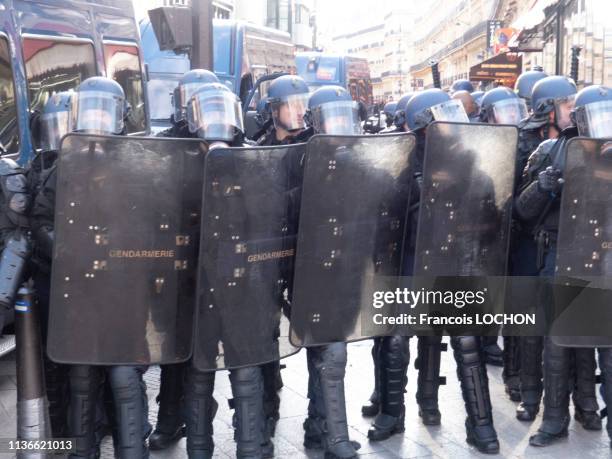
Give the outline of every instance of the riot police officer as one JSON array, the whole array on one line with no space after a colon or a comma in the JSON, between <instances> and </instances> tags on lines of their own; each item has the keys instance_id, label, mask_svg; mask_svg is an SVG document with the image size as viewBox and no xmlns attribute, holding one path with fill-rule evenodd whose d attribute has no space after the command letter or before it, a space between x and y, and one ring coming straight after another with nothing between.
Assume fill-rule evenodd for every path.
<instances>
[{"instance_id":1,"label":"riot police officer","mask_svg":"<svg viewBox=\"0 0 612 459\"><path fill-rule=\"evenodd\" d=\"M580 136L594 138L612 138L612 132L610 120L612 116L612 88L595 85L583 89L577 94L575 108L573 115ZM601 394L605 402L608 414L612 405L612 347L599 348L599 363L602 379ZM612 423L608 417L607 430L610 439L612 439Z\"/></svg>"},{"instance_id":2,"label":"riot police officer","mask_svg":"<svg viewBox=\"0 0 612 459\"><path fill-rule=\"evenodd\" d=\"M285 75L276 79L270 84L263 111L264 117L272 119L272 127L256 143L265 146L285 145L303 142L312 134L312 129L306 130L304 118L308 103L309 95L309 88L301 77L293 75ZM280 399L277 392L283 387L281 375L281 366L279 360L262 366L264 381L264 409L270 436L274 436L275 426L279 418ZM299 168L298 164L291 167Z\"/></svg>"},{"instance_id":3,"label":"riot police officer","mask_svg":"<svg viewBox=\"0 0 612 459\"><path fill-rule=\"evenodd\" d=\"M519 125L522 120L527 117L527 109L525 103L516 93L505 87L499 87L486 92L483 97L480 116L481 121L493 124L510 124ZM520 372L519 341L517 337L503 336L504 346L502 355L503 377L506 392L512 401L520 401L519 376ZM496 337L484 337L485 351L493 364L498 364L497 356L499 355L496 341Z\"/></svg>"},{"instance_id":4,"label":"riot police officer","mask_svg":"<svg viewBox=\"0 0 612 459\"><path fill-rule=\"evenodd\" d=\"M210 150L243 146L244 130L241 105L239 100L225 85L218 83L207 83L195 91L187 102L186 115L189 133L207 142ZM230 379L233 396L235 439L237 445L236 454L237 458L256 458L273 457L273 446L267 437L263 404L264 383L261 366L250 366L230 370ZM185 389L185 415L188 456L192 459L208 459L212 457L214 448L212 422L217 410L218 405L213 396L215 371L201 371L190 365L186 372Z\"/></svg>"},{"instance_id":5,"label":"riot police officer","mask_svg":"<svg viewBox=\"0 0 612 459\"><path fill-rule=\"evenodd\" d=\"M534 69L521 73L517 79L515 83L514 89L519 98L523 99L527 106L528 110L531 110L531 97L533 88L536 83L542 79L548 76L544 71Z\"/></svg>"},{"instance_id":6,"label":"riot police officer","mask_svg":"<svg viewBox=\"0 0 612 459\"><path fill-rule=\"evenodd\" d=\"M44 106L42 112L33 117L31 124L33 137L36 141L39 150L31 162L28 175L29 188L35 198L33 208L30 214L31 227L35 243L32 272L42 321L41 332L45 344L48 320L51 265L53 242L53 226L55 197L54 183L49 183L49 178L55 178L51 172L59 151L61 138L71 131L70 121L71 93L63 92L52 95ZM68 396L68 368L52 361L44 356L45 379L53 437L61 438L67 434L67 406L65 401Z\"/></svg>"},{"instance_id":7,"label":"riot police officer","mask_svg":"<svg viewBox=\"0 0 612 459\"><path fill-rule=\"evenodd\" d=\"M185 434L184 421L181 414L181 404L183 397L183 383L185 364L161 365L160 390L156 400L159 405L157 420L155 428L149 438L149 446L151 450L161 450L166 448ZM173 95L174 113L171 118L172 126L168 129L158 134L161 137L189 138L196 137L188 130L186 115L186 108L189 98L204 84L220 82L213 72L201 69L194 69L185 73L179 81Z\"/></svg>"},{"instance_id":8,"label":"riot police officer","mask_svg":"<svg viewBox=\"0 0 612 459\"><path fill-rule=\"evenodd\" d=\"M345 369L347 361L347 344L343 342L337 342L324 346L307 348L307 357L309 377L308 388L308 417L304 423L304 444L306 448L324 448L326 458L335 459L345 459L357 457L358 444L349 440L346 410L344 383ZM315 91L310 97L306 114L307 125L317 134L350 135L361 133L357 105L345 89L335 86L324 86Z\"/></svg>"},{"instance_id":9,"label":"riot police officer","mask_svg":"<svg viewBox=\"0 0 612 459\"><path fill-rule=\"evenodd\" d=\"M467 414L466 423L467 441L483 453L498 453L499 444L493 422L492 413L485 362L479 337L469 336L453 336L451 340ZM418 208L425 152L426 128L433 120L450 121L468 120L463 107L439 89L430 89L414 95L406 106L406 122L408 127L417 137L417 147L413 168L415 175L414 186L411 198L412 206ZM441 336L423 336L419 341L419 355L418 360L419 376L417 398L424 423L424 412L432 416L436 415L439 424L439 414L437 397L440 381L439 377L441 342ZM413 261L416 242L416 236L413 231L408 242L409 252L406 257L409 263ZM411 228L417 228L417 211L412 211L411 216ZM405 275L412 274L405 271Z\"/></svg>"},{"instance_id":10,"label":"riot police officer","mask_svg":"<svg viewBox=\"0 0 612 459\"><path fill-rule=\"evenodd\" d=\"M308 136L313 135L310 131L304 134L305 126L304 115L306 111L310 94L308 86L300 76L286 75L276 79L270 84L264 108L264 117L272 119L272 127L263 137L258 140L258 144L267 146L288 144L301 142L306 140Z\"/></svg>"},{"instance_id":11,"label":"riot police officer","mask_svg":"<svg viewBox=\"0 0 612 459\"><path fill-rule=\"evenodd\" d=\"M114 415L113 433L116 455L121 458L140 458L148 456L148 449L145 442L150 430L148 422L148 407L145 384L142 376L147 367L133 366L122 366L102 367L83 365L76 365L69 368L69 386L70 392L68 422L68 436L75 438L76 449L72 456L93 458L99 455L96 439L96 411L104 382L106 376L113 396L114 411L108 415ZM125 133L125 119L129 110L123 90L119 84L112 80L104 77L92 77L82 82L71 98L71 123L73 131L101 135L120 135ZM55 167L49 172L49 177L39 194L39 199L47 198L54 193L56 178ZM47 225L46 230L48 234L52 234L52 230Z\"/></svg>"},{"instance_id":12,"label":"riot police officer","mask_svg":"<svg viewBox=\"0 0 612 459\"><path fill-rule=\"evenodd\" d=\"M389 102L384 105L383 112L385 116L385 118L386 128L390 128L393 124L393 120L397 107L397 103L395 102Z\"/></svg>"},{"instance_id":13,"label":"riot police officer","mask_svg":"<svg viewBox=\"0 0 612 459\"><path fill-rule=\"evenodd\" d=\"M525 83L517 84L518 96L531 102L531 114L519 124L519 142L516 167L515 194L519 192L521 177L530 156L544 140L557 138L560 132L570 125L569 115L573 105L573 100L577 91L574 82L563 76L542 76L543 72L536 71L524 73L528 76L526 83L537 78L529 94L525 92ZM517 408L516 418L523 421L533 421L538 412L543 390L542 379L542 362L543 338L538 336L519 337L520 373L520 395L521 403ZM510 273L515 276L532 277L538 276L541 267L538 267L537 256L538 249L534 236L534 226L519 218L515 218L512 233L510 263ZM511 291L513 301L528 305L537 296L532 289L519 284L517 289Z\"/></svg>"},{"instance_id":14,"label":"riot police officer","mask_svg":"<svg viewBox=\"0 0 612 459\"><path fill-rule=\"evenodd\" d=\"M460 79L453 82L449 90L449 93L451 96L455 93L459 91L466 91L470 93L474 92L474 88L472 84L469 80L464 79Z\"/></svg>"},{"instance_id":15,"label":"riot police officer","mask_svg":"<svg viewBox=\"0 0 612 459\"><path fill-rule=\"evenodd\" d=\"M540 276L553 277L555 272L556 244L562 187L562 170L564 150L568 140L578 134L576 127L571 125L561 131L556 139L545 140L530 157L523 176L521 190L515 201L516 213L523 221L534 226L538 244L538 256ZM546 446L568 435L570 378L572 351L578 362L576 366L577 371L584 372L578 367L589 366L593 351L587 354L588 349L573 350L559 346L553 343L550 337L545 337L544 342L544 411L543 420L537 433L529 439L532 446ZM590 430L601 430L601 421L597 414L597 405L593 376L592 385L583 383L578 375L577 383L582 384L582 388L574 389L575 418ZM535 111L537 103L546 103L553 106L555 123L560 127L559 121L564 118L567 105L562 98L558 104L553 98L540 102L533 97ZM552 301L552 285L544 282L538 300L544 307ZM593 93L589 89L575 100L576 110L580 112L591 100ZM590 372L595 368L589 368L583 373L588 380Z\"/></svg>"}]
</instances>

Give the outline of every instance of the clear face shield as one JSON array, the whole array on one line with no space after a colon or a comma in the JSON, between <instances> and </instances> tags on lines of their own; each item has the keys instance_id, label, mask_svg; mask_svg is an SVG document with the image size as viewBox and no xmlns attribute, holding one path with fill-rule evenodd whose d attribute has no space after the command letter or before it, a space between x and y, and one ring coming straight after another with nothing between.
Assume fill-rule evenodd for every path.
<instances>
[{"instance_id":1,"label":"clear face shield","mask_svg":"<svg viewBox=\"0 0 612 459\"><path fill-rule=\"evenodd\" d=\"M454 122L462 122L469 123L469 118L462 103L458 100L451 100L432 106L430 109L432 116L435 121Z\"/></svg>"},{"instance_id":2,"label":"clear face shield","mask_svg":"<svg viewBox=\"0 0 612 459\"><path fill-rule=\"evenodd\" d=\"M72 98L72 108L73 130L79 132L83 132L105 134L119 134L123 131L124 125L123 114L125 103L124 99L108 93L99 91L83 91L75 94Z\"/></svg>"},{"instance_id":3,"label":"clear face shield","mask_svg":"<svg viewBox=\"0 0 612 459\"><path fill-rule=\"evenodd\" d=\"M338 101L325 103L318 107L313 112L313 126L316 132L323 134L334 135L357 135L361 134L361 129L357 103L354 101Z\"/></svg>"},{"instance_id":4,"label":"clear face shield","mask_svg":"<svg viewBox=\"0 0 612 459\"><path fill-rule=\"evenodd\" d=\"M173 98L174 105L175 111L174 116L175 122L181 121L186 119L186 108L190 100L193 95L198 89L202 87L203 83L197 82L189 83L177 86L174 91Z\"/></svg>"},{"instance_id":5,"label":"clear face shield","mask_svg":"<svg viewBox=\"0 0 612 459\"><path fill-rule=\"evenodd\" d=\"M584 136L592 138L612 138L612 101L607 100L588 104L580 108L576 109L576 123L580 136Z\"/></svg>"},{"instance_id":6,"label":"clear face shield","mask_svg":"<svg viewBox=\"0 0 612 459\"><path fill-rule=\"evenodd\" d=\"M494 124L501 124L518 125L522 119L526 118L528 115L527 107L523 99L516 98L512 99L506 99L493 104L493 112Z\"/></svg>"},{"instance_id":7,"label":"clear face shield","mask_svg":"<svg viewBox=\"0 0 612 459\"><path fill-rule=\"evenodd\" d=\"M275 128L281 128L289 131L293 131L305 128L304 116L308 105L309 94L297 94L295 95L291 95L278 102L273 102L271 105L273 120Z\"/></svg>"},{"instance_id":8,"label":"clear face shield","mask_svg":"<svg viewBox=\"0 0 612 459\"><path fill-rule=\"evenodd\" d=\"M234 138L237 131L244 132L243 120L241 106L239 99L232 92L224 92L208 91L194 95L189 102L187 106L187 117L190 133L196 133L202 138L208 141L216 141L231 142Z\"/></svg>"},{"instance_id":9,"label":"clear face shield","mask_svg":"<svg viewBox=\"0 0 612 459\"><path fill-rule=\"evenodd\" d=\"M41 151L59 151L60 147L60 143L63 136L72 131L71 126L70 114L68 110L64 111L51 113L41 115L40 120L41 137L40 144Z\"/></svg>"},{"instance_id":10,"label":"clear face shield","mask_svg":"<svg viewBox=\"0 0 612 459\"><path fill-rule=\"evenodd\" d=\"M571 113L575 106L575 94L570 96L562 99L557 99L554 101L555 113L555 118L557 126L562 130L563 130L569 127L573 124L571 117Z\"/></svg>"}]
</instances>

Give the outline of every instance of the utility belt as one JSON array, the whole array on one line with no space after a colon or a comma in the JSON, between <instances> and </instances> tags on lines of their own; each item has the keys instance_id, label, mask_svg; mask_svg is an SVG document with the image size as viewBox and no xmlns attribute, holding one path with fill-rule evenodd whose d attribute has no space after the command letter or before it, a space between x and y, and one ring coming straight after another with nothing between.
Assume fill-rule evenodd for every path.
<instances>
[{"instance_id":1,"label":"utility belt","mask_svg":"<svg viewBox=\"0 0 612 459\"><path fill-rule=\"evenodd\" d=\"M545 258L551 247L556 246L557 238L557 233L552 231L542 229L535 232L535 239L537 246L537 258L536 265L538 270L540 270L544 267L545 263Z\"/></svg>"}]
</instances>

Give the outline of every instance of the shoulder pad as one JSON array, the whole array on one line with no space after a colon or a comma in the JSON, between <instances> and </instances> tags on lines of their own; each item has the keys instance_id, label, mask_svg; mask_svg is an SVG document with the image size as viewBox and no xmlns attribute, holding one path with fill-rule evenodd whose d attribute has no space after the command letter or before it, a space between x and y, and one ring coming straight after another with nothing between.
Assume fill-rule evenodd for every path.
<instances>
[{"instance_id":1,"label":"shoulder pad","mask_svg":"<svg viewBox=\"0 0 612 459\"><path fill-rule=\"evenodd\" d=\"M24 173L24 170L13 160L9 158L0 158L0 176L11 175L15 174Z\"/></svg>"},{"instance_id":2,"label":"shoulder pad","mask_svg":"<svg viewBox=\"0 0 612 459\"><path fill-rule=\"evenodd\" d=\"M530 168L540 168L544 163L548 163L552 162L551 153L557 141L556 139L547 139L539 144L537 148L531 155L528 162Z\"/></svg>"}]
</instances>

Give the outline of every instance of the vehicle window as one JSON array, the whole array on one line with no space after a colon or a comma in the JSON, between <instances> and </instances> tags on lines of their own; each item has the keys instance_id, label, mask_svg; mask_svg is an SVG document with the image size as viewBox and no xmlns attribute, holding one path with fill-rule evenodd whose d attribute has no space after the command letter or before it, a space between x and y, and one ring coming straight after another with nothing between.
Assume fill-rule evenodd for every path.
<instances>
[{"instance_id":1,"label":"vehicle window","mask_svg":"<svg viewBox=\"0 0 612 459\"><path fill-rule=\"evenodd\" d=\"M232 27L214 27L213 53L214 59L214 72L218 74L220 73L228 75L232 74L231 63L231 57L234 55L231 49L232 43Z\"/></svg>"},{"instance_id":2,"label":"vehicle window","mask_svg":"<svg viewBox=\"0 0 612 459\"><path fill-rule=\"evenodd\" d=\"M0 141L8 153L17 153L19 150L19 130L17 120L16 104L11 63L9 49L6 39L0 37Z\"/></svg>"},{"instance_id":3,"label":"vehicle window","mask_svg":"<svg viewBox=\"0 0 612 459\"><path fill-rule=\"evenodd\" d=\"M296 58L297 72L308 84L340 84L340 74L339 70L340 66L340 59L337 57L326 57L322 56L312 61L305 57Z\"/></svg>"},{"instance_id":4,"label":"vehicle window","mask_svg":"<svg viewBox=\"0 0 612 459\"><path fill-rule=\"evenodd\" d=\"M140 65L140 61L137 47L132 45L114 44L104 43L104 49L106 68L108 77L113 79L121 85L124 91L131 108L127 121L127 133L142 132L146 130L146 121L142 73Z\"/></svg>"},{"instance_id":5,"label":"vehicle window","mask_svg":"<svg viewBox=\"0 0 612 459\"><path fill-rule=\"evenodd\" d=\"M28 37L23 39L23 48L29 97L30 111L41 111L50 96L57 92L73 90L84 80L96 75L96 70L93 45L89 43L58 41L45 38L41 39Z\"/></svg>"}]
</instances>

